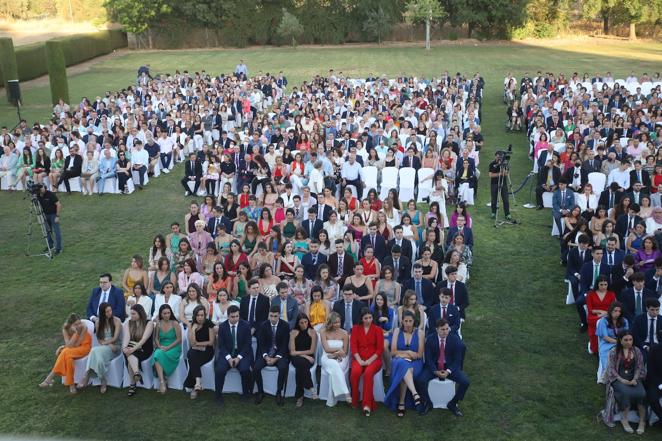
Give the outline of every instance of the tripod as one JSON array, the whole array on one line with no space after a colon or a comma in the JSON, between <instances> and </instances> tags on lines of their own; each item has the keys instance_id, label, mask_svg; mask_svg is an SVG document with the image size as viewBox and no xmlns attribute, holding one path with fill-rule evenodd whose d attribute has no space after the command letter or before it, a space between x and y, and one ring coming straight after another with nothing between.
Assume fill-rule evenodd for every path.
<instances>
[{"instance_id":1,"label":"tripod","mask_svg":"<svg viewBox=\"0 0 662 441\"><path fill-rule=\"evenodd\" d=\"M513 225L518 223L514 220L510 219L499 220L498 214L499 212L499 208L498 199L501 194L502 195L503 186L506 185L507 190L506 197L510 197L511 194L513 198L513 205L516 205L516 201L515 194L513 191L513 185L509 174L508 165L501 162L500 167L500 171L497 184L496 204L497 208L494 221L494 227L496 228L506 224Z\"/></svg>"},{"instance_id":2,"label":"tripod","mask_svg":"<svg viewBox=\"0 0 662 441\"><path fill-rule=\"evenodd\" d=\"M34 257L41 256L47 257L49 259L53 259L53 251L49 241L50 228L47 222L40 203L36 196L37 195L31 195L31 201L28 215L27 238L26 256ZM31 249L33 229L35 219L37 224L41 227L42 237L46 244L46 247L44 251L40 253L31 253Z\"/></svg>"}]
</instances>

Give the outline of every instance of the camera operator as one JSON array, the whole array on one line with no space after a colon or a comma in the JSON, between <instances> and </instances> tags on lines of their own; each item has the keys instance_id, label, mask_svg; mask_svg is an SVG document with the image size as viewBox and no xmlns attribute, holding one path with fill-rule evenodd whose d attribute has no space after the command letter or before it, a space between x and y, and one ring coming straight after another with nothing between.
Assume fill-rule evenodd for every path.
<instances>
[{"instance_id":1,"label":"camera operator","mask_svg":"<svg viewBox=\"0 0 662 441\"><path fill-rule=\"evenodd\" d=\"M489 172L491 188L491 217L496 219L497 207L497 200L499 193L501 194L502 204L505 216L507 220L512 220L509 209L509 200L507 179L508 173L508 169L507 164L504 163L504 151L497 151L495 154L495 160L489 164Z\"/></svg>"},{"instance_id":2,"label":"camera operator","mask_svg":"<svg viewBox=\"0 0 662 441\"><path fill-rule=\"evenodd\" d=\"M55 248L54 255L61 254L62 248L61 234L59 222L60 222L61 203L55 194L45 188L45 186L41 186L38 191L37 198L42 208L47 226L47 238L49 247L53 248L53 233L55 237Z\"/></svg>"}]
</instances>

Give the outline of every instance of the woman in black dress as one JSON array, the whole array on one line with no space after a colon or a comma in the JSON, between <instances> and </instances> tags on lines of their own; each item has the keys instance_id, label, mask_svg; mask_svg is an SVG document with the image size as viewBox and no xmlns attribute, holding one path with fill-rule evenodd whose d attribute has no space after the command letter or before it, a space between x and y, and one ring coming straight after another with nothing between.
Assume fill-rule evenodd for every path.
<instances>
[{"instance_id":1,"label":"woman in black dress","mask_svg":"<svg viewBox=\"0 0 662 441\"><path fill-rule=\"evenodd\" d=\"M296 388L295 395L297 408L303 406L304 389L311 389L312 397L313 401L317 399L317 395L314 388L310 369L315 363L315 358L317 347L317 333L310 325L309 317L306 314L302 313L298 315L296 324L290 335L289 349L290 349L291 362L295 369Z\"/></svg>"},{"instance_id":2,"label":"woman in black dress","mask_svg":"<svg viewBox=\"0 0 662 441\"><path fill-rule=\"evenodd\" d=\"M152 338L153 326L153 322L149 320L143 307L139 304L135 304L130 308L129 320L124 323L123 338L122 348L126 359L130 382L128 393L129 397L135 395L138 383L142 383L141 368L141 363L151 357L153 350L153 342ZM152 385L148 385L150 389Z\"/></svg>"},{"instance_id":3,"label":"woman in black dress","mask_svg":"<svg viewBox=\"0 0 662 441\"><path fill-rule=\"evenodd\" d=\"M213 359L214 353L214 339L215 341L214 324L207 317L205 306L199 305L194 310L192 316L192 323L188 330L187 335L190 347L187 354L189 368L187 377L184 383L185 388L192 388L191 395L191 399L195 399L202 389L201 378L201 367Z\"/></svg>"}]
</instances>

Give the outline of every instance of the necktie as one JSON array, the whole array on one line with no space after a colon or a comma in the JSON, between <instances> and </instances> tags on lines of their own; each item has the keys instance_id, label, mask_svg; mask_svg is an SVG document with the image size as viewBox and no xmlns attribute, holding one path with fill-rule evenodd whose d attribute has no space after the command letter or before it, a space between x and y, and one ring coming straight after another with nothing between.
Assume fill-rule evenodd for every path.
<instances>
[{"instance_id":1,"label":"necktie","mask_svg":"<svg viewBox=\"0 0 662 441\"><path fill-rule=\"evenodd\" d=\"M342 255L338 255L338 264L337 275L338 277L342 277L343 273L343 257Z\"/></svg>"},{"instance_id":2,"label":"necktie","mask_svg":"<svg viewBox=\"0 0 662 441\"><path fill-rule=\"evenodd\" d=\"M655 320L654 318L650 318L650 323L648 337L648 342L651 346L655 341L654 342L655 337Z\"/></svg>"},{"instance_id":3,"label":"necktie","mask_svg":"<svg viewBox=\"0 0 662 441\"><path fill-rule=\"evenodd\" d=\"M596 289L597 287L597 279L599 276L600 270L599 265L594 264L593 281L593 288Z\"/></svg>"},{"instance_id":4,"label":"necktie","mask_svg":"<svg viewBox=\"0 0 662 441\"><path fill-rule=\"evenodd\" d=\"M272 338L270 354L269 354L272 358L275 354L276 350L276 333L277 327L273 325L272 326Z\"/></svg>"},{"instance_id":5,"label":"necktie","mask_svg":"<svg viewBox=\"0 0 662 441\"><path fill-rule=\"evenodd\" d=\"M299 208L296 208L295 206L295 217L297 217L298 219L299 213Z\"/></svg>"},{"instance_id":6,"label":"necktie","mask_svg":"<svg viewBox=\"0 0 662 441\"><path fill-rule=\"evenodd\" d=\"M394 264L394 272L395 272L394 276L394 280L396 280L396 282L399 278L399 259L395 259Z\"/></svg>"},{"instance_id":7,"label":"necktie","mask_svg":"<svg viewBox=\"0 0 662 441\"><path fill-rule=\"evenodd\" d=\"M345 314L344 329L348 332L350 332L352 327L352 304L350 303L345 303Z\"/></svg>"},{"instance_id":8,"label":"necktie","mask_svg":"<svg viewBox=\"0 0 662 441\"><path fill-rule=\"evenodd\" d=\"M97 317L99 313L99 309L101 304L107 302L108 298L108 293L107 291L103 291L100 297L99 306L98 304L97 311Z\"/></svg>"},{"instance_id":9,"label":"necktie","mask_svg":"<svg viewBox=\"0 0 662 441\"><path fill-rule=\"evenodd\" d=\"M443 306L442 308L443 310L442 314L442 318L446 319L447 315L447 306Z\"/></svg>"},{"instance_id":10,"label":"necktie","mask_svg":"<svg viewBox=\"0 0 662 441\"><path fill-rule=\"evenodd\" d=\"M313 237L313 233L314 221L310 221L309 219L309 227L310 231L309 236L311 238Z\"/></svg>"},{"instance_id":11,"label":"necktie","mask_svg":"<svg viewBox=\"0 0 662 441\"><path fill-rule=\"evenodd\" d=\"M640 291L635 291L635 315L639 315L643 312L642 304L641 300L642 300Z\"/></svg>"},{"instance_id":12,"label":"necktie","mask_svg":"<svg viewBox=\"0 0 662 441\"><path fill-rule=\"evenodd\" d=\"M658 277L656 280L656 293L659 293L660 289L660 279L662 278Z\"/></svg>"},{"instance_id":13,"label":"necktie","mask_svg":"<svg viewBox=\"0 0 662 441\"><path fill-rule=\"evenodd\" d=\"M609 204L609 208L613 208L614 204L614 194L610 192Z\"/></svg>"},{"instance_id":14,"label":"necktie","mask_svg":"<svg viewBox=\"0 0 662 441\"><path fill-rule=\"evenodd\" d=\"M609 266L613 266L613 253L611 252L609 253L608 254L608 264Z\"/></svg>"},{"instance_id":15,"label":"necktie","mask_svg":"<svg viewBox=\"0 0 662 441\"><path fill-rule=\"evenodd\" d=\"M374 249L376 245L376 239L374 234L372 234L371 237L371 242Z\"/></svg>"},{"instance_id":16,"label":"necktie","mask_svg":"<svg viewBox=\"0 0 662 441\"><path fill-rule=\"evenodd\" d=\"M256 301L257 297L252 297L251 299L251 303L249 313L249 321L252 323L256 322L255 321L255 309Z\"/></svg>"},{"instance_id":17,"label":"necktie","mask_svg":"<svg viewBox=\"0 0 662 441\"><path fill-rule=\"evenodd\" d=\"M561 192L561 208L564 209L565 209L565 191Z\"/></svg>"},{"instance_id":18,"label":"necktie","mask_svg":"<svg viewBox=\"0 0 662 441\"><path fill-rule=\"evenodd\" d=\"M585 253L582 249L582 251L580 251L580 261L583 263L585 260Z\"/></svg>"},{"instance_id":19,"label":"necktie","mask_svg":"<svg viewBox=\"0 0 662 441\"><path fill-rule=\"evenodd\" d=\"M313 255L312 256L312 261L313 265L316 265L317 263L317 256L319 255L315 254Z\"/></svg>"},{"instance_id":20,"label":"necktie","mask_svg":"<svg viewBox=\"0 0 662 441\"><path fill-rule=\"evenodd\" d=\"M628 216L628 228L631 229L633 228L633 218L630 216Z\"/></svg>"},{"instance_id":21,"label":"necktie","mask_svg":"<svg viewBox=\"0 0 662 441\"><path fill-rule=\"evenodd\" d=\"M287 322L288 321L287 312L287 301L285 300L286 301L281 300L281 318L285 321Z\"/></svg>"},{"instance_id":22,"label":"necktie","mask_svg":"<svg viewBox=\"0 0 662 441\"><path fill-rule=\"evenodd\" d=\"M324 212L323 207L325 206L320 204L318 210L318 217L323 220L323 216Z\"/></svg>"},{"instance_id":23,"label":"necktie","mask_svg":"<svg viewBox=\"0 0 662 441\"><path fill-rule=\"evenodd\" d=\"M421 280L416 280L415 287L416 294L417 298L417 302L420 304L422 304L424 303L422 299L422 284Z\"/></svg>"},{"instance_id":24,"label":"necktie","mask_svg":"<svg viewBox=\"0 0 662 441\"><path fill-rule=\"evenodd\" d=\"M450 287L451 293L451 298L450 302L451 304L455 304L454 293L454 283L451 283Z\"/></svg>"},{"instance_id":25,"label":"necktie","mask_svg":"<svg viewBox=\"0 0 662 441\"><path fill-rule=\"evenodd\" d=\"M445 339L441 338L439 341L439 355L437 360L437 364L438 370L442 371L445 370Z\"/></svg>"},{"instance_id":26,"label":"necktie","mask_svg":"<svg viewBox=\"0 0 662 441\"><path fill-rule=\"evenodd\" d=\"M231 328L231 334L233 345L232 349L232 353L233 359L236 355L237 351L237 346L236 329L236 325L232 325Z\"/></svg>"}]
</instances>

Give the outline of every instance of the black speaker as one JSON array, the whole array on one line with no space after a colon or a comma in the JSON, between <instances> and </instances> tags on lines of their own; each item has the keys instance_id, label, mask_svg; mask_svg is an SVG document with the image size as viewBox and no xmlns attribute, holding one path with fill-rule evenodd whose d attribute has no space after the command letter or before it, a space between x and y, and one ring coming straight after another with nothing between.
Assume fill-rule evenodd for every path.
<instances>
[{"instance_id":1,"label":"black speaker","mask_svg":"<svg viewBox=\"0 0 662 441\"><path fill-rule=\"evenodd\" d=\"M15 79L15 80L7 80L8 90L8 99L14 106L18 106L21 102L21 93L20 89L19 80Z\"/></svg>"}]
</instances>

